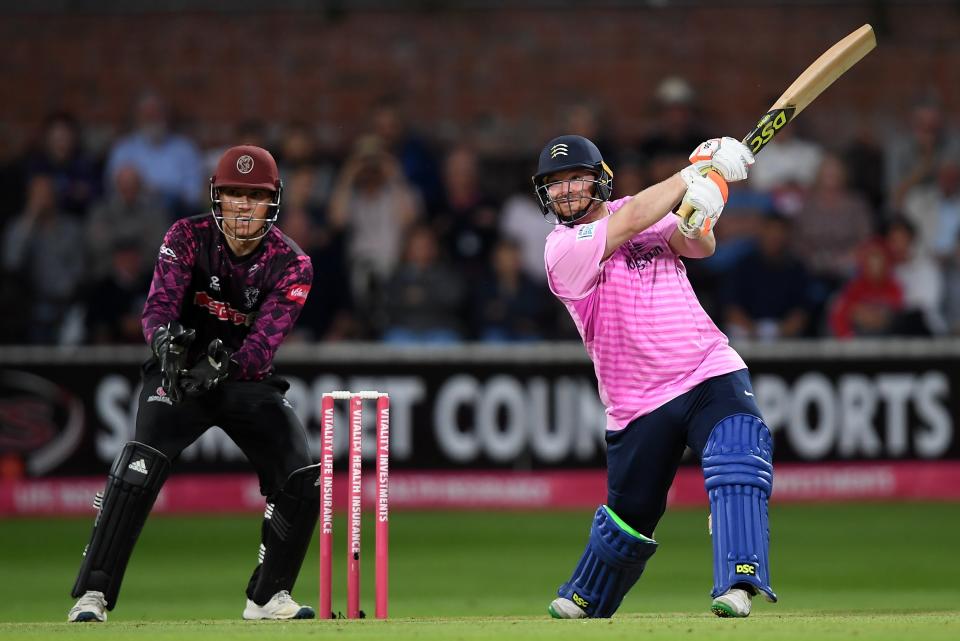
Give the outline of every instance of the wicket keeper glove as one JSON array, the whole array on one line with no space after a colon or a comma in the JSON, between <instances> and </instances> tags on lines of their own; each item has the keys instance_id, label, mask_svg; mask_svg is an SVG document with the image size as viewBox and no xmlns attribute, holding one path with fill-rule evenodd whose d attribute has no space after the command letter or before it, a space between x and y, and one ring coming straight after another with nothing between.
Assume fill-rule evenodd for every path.
<instances>
[{"instance_id":1,"label":"wicket keeper glove","mask_svg":"<svg viewBox=\"0 0 960 641\"><path fill-rule=\"evenodd\" d=\"M188 350L195 337L195 330L186 328L176 320L157 328L151 341L151 349L159 362L162 374L161 385L164 391L173 403L177 403L184 399L180 387L180 377L184 370Z\"/></svg>"},{"instance_id":2,"label":"wicket keeper glove","mask_svg":"<svg viewBox=\"0 0 960 641\"><path fill-rule=\"evenodd\" d=\"M755 161L753 153L742 142L730 137L710 139L700 144L689 157L691 164L704 161L711 163L711 168L717 171L728 182L734 182L746 179L750 168Z\"/></svg>"},{"instance_id":3,"label":"wicket keeper glove","mask_svg":"<svg viewBox=\"0 0 960 641\"><path fill-rule=\"evenodd\" d=\"M703 175L703 171L709 172L710 168L706 162L698 162L681 170L680 175L687 185L687 190L681 202L693 208L692 212L685 218L679 218L677 223L679 231L688 238L698 239L709 234L712 230L720 216L726 199L720 185L708 176Z\"/></svg>"},{"instance_id":4,"label":"wicket keeper glove","mask_svg":"<svg viewBox=\"0 0 960 641\"><path fill-rule=\"evenodd\" d=\"M220 339L213 339L208 346L206 352L194 366L184 373L181 382L182 389L189 396L197 396L211 390L229 376L231 351L225 348Z\"/></svg>"}]
</instances>

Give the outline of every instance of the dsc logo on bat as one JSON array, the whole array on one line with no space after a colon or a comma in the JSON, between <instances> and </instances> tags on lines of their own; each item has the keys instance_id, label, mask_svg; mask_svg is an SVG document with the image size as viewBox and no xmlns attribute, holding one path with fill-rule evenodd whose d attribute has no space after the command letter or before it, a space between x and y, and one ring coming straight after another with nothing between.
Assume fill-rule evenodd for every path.
<instances>
[{"instance_id":1,"label":"dsc logo on bat","mask_svg":"<svg viewBox=\"0 0 960 641\"><path fill-rule=\"evenodd\" d=\"M793 109L781 109L769 112L762 117L753 131L757 133L750 138L750 143L751 150L755 153L772 139L776 132L788 123L791 118Z\"/></svg>"}]
</instances>

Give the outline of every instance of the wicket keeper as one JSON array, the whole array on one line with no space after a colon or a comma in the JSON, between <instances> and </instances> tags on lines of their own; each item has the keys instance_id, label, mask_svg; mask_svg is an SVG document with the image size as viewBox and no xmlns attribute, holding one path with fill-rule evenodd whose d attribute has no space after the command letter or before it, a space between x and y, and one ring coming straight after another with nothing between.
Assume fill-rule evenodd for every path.
<instances>
[{"instance_id":1,"label":"wicket keeper","mask_svg":"<svg viewBox=\"0 0 960 641\"><path fill-rule=\"evenodd\" d=\"M102 622L115 607L126 566L142 528L173 463L182 451L212 426L219 426L242 450L258 474L261 492L267 499L257 563L247 586L243 619L298 619L315 617L313 609L299 604L290 597L319 514L318 465L312 464L304 429L284 395L290 384L273 373L274 352L294 326L310 291L313 275L310 258L275 226L280 206L282 187L276 162L267 150L253 146L236 146L224 152L210 181L211 213L179 220L169 229L160 248L142 320L143 332L153 354L142 368L142 384L134 439L125 445L110 470L105 490L97 499L98 512L71 596L80 598L68 614L69 622Z\"/></svg>"}]
</instances>

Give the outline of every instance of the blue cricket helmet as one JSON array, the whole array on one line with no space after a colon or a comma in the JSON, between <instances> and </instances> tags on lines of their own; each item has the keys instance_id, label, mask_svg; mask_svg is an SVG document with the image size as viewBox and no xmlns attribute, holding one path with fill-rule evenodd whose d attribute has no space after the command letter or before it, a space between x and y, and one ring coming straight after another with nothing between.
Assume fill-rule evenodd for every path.
<instances>
[{"instance_id":1,"label":"blue cricket helmet","mask_svg":"<svg viewBox=\"0 0 960 641\"><path fill-rule=\"evenodd\" d=\"M536 173L532 179L540 207L545 219L554 224L571 224L587 215L597 203L609 201L613 190L613 173L609 166L605 163L599 150L593 142L584 137L576 135L564 135L553 139L544 147L540 154ZM587 207L571 216L562 216L548 190L549 186L563 181L546 182L547 177L558 172L577 168L589 169L596 177L593 181L589 181L593 186L593 195L588 198L592 201Z\"/></svg>"}]
</instances>

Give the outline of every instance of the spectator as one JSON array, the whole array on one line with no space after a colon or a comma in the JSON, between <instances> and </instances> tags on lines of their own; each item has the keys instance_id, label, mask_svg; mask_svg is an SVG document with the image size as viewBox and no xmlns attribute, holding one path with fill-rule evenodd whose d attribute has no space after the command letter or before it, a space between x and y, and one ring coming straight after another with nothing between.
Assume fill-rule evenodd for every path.
<instances>
[{"instance_id":1,"label":"spectator","mask_svg":"<svg viewBox=\"0 0 960 641\"><path fill-rule=\"evenodd\" d=\"M342 234L332 233L325 227L314 236L315 241L306 252L310 257L316 274L322 274L323 286L314 288L303 309L294 336L303 340L328 342L341 340L365 338L370 328L354 315L354 305L345 257L345 245Z\"/></svg>"},{"instance_id":2,"label":"spectator","mask_svg":"<svg viewBox=\"0 0 960 641\"><path fill-rule=\"evenodd\" d=\"M675 76L664 78L655 91L655 112L653 118L653 128L639 143L638 150L649 167L650 171L649 179L651 184L662 181L676 172L676 168L687 162L690 154L707 137L700 126L694 89L685 79Z\"/></svg>"},{"instance_id":3,"label":"spectator","mask_svg":"<svg viewBox=\"0 0 960 641\"><path fill-rule=\"evenodd\" d=\"M886 184L891 191L890 202L893 209L900 210L903 206L907 195L914 187L932 184L935 179L935 171L942 159L960 156L960 137L947 127L943 111L938 99L933 95L921 97L913 106L910 115L909 131L898 135L890 136L886 156Z\"/></svg>"},{"instance_id":4,"label":"spectator","mask_svg":"<svg viewBox=\"0 0 960 641\"><path fill-rule=\"evenodd\" d=\"M810 280L804 265L788 248L792 222L778 212L767 216L760 222L758 240L754 251L742 257L725 277L725 331L732 338L749 338L767 340L798 337L805 333L810 317L808 299Z\"/></svg>"},{"instance_id":5,"label":"spectator","mask_svg":"<svg viewBox=\"0 0 960 641\"><path fill-rule=\"evenodd\" d=\"M18 213L22 211L25 199L25 190L26 182L24 161L14 156L7 156L0 153L0 192L5 194L3 205L0 209L0 230L6 227L7 223Z\"/></svg>"},{"instance_id":6,"label":"spectator","mask_svg":"<svg viewBox=\"0 0 960 641\"><path fill-rule=\"evenodd\" d=\"M315 274L323 274L323 286L313 288L291 336L292 340L311 341L328 341L362 337L363 330L352 313L353 303L346 257L346 241L344 231L326 225L324 212L314 199L314 174L308 163L290 171L284 187L282 222L284 231L310 258Z\"/></svg>"},{"instance_id":7,"label":"spectator","mask_svg":"<svg viewBox=\"0 0 960 641\"><path fill-rule=\"evenodd\" d=\"M287 126L282 140L279 161L280 173L286 183L299 182L298 189L302 190L305 197L303 204L315 214L327 204L333 184L335 171L331 164L322 160L318 152L315 139L309 126L302 122L293 122Z\"/></svg>"},{"instance_id":8,"label":"spectator","mask_svg":"<svg viewBox=\"0 0 960 641\"><path fill-rule=\"evenodd\" d=\"M749 183L751 188L758 191L773 192L785 189L797 189L804 192L811 188L817 178L824 152L819 144L799 137L795 124L780 129L776 137L763 148L762 162L757 162L751 169Z\"/></svg>"},{"instance_id":9,"label":"spectator","mask_svg":"<svg viewBox=\"0 0 960 641\"><path fill-rule=\"evenodd\" d=\"M369 306L385 281L395 271L402 249L403 238L407 230L421 215L421 202L416 192L407 181L396 158L383 147L382 141L375 136L364 136L357 141L351 154L345 162L335 183L328 210L328 221L332 231L346 233L347 254L351 268L351 289L358 304Z\"/></svg>"},{"instance_id":10,"label":"spectator","mask_svg":"<svg viewBox=\"0 0 960 641\"><path fill-rule=\"evenodd\" d=\"M546 314L548 309L545 288L526 276L523 272L520 245L513 240L502 239L495 245L492 255L492 262L487 273L473 292L473 310L471 316L475 326L475 334L482 342L514 342L538 340L543 338L546 327Z\"/></svg>"},{"instance_id":11,"label":"spectator","mask_svg":"<svg viewBox=\"0 0 960 641\"><path fill-rule=\"evenodd\" d=\"M903 309L894 333L906 335L925 335L942 334L946 332L946 323L942 314L944 296L941 270L917 242L915 228L905 217L895 217L890 222L885 237L888 252L892 262L894 276L903 291Z\"/></svg>"},{"instance_id":12,"label":"spectator","mask_svg":"<svg viewBox=\"0 0 960 641\"><path fill-rule=\"evenodd\" d=\"M265 122L255 118L243 120L236 124L233 136L229 138L231 144L220 144L204 150L203 158L204 176L213 176L218 161L229 147L233 145L250 145L265 148L270 147Z\"/></svg>"},{"instance_id":13,"label":"spectator","mask_svg":"<svg viewBox=\"0 0 960 641\"><path fill-rule=\"evenodd\" d=\"M546 237L553 229L553 225L545 221L539 207L530 194L528 183L524 189L509 196L504 203L499 216L499 235L516 243L520 252L521 266L525 276L542 286L546 286L546 275L543 258Z\"/></svg>"},{"instance_id":14,"label":"spectator","mask_svg":"<svg viewBox=\"0 0 960 641\"><path fill-rule=\"evenodd\" d=\"M57 198L57 205L60 211L82 217L87 211L91 203L100 196L101 190L100 169L95 161L81 149L79 125L73 116L67 113L56 113L48 116L43 129L42 146L27 157L26 172L28 178L39 173L53 177Z\"/></svg>"},{"instance_id":15,"label":"spectator","mask_svg":"<svg viewBox=\"0 0 960 641\"><path fill-rule=\"evenodd\" d=\"M629 153L621 156L616 165L611 167L614 172L614 199L630 196L638 193L650 184L647 174L647 168L641 157L635 153Z\"/></svg>"},{"instance_id":16,"label":"spectator","mask_svg":"<svg viewBox=\"0 0 960 641\"><path fill-rule=\"evenodd\" d=\"M29 294L26 304L29 321L27 341L37 344L52 344L60 342L64 319L74 300L84 276L84 260L82 228L76 218L58 211L55 181L51 176L36 174L29 180L25 210L8 225L3 239L2 262L5 270L19 275L26 284Z\"/></svg>"},{"instance_id":17,"label":"spectator","mask_svg":"<svg viewBox=\"0 0 960 641\"><path fill-rule=\"evenodd\" d=\"M925 251L939 259L944 259L951 256L960 230L960 156L956 157L946 157L939 161L936 171L936 179L934 183L916 185L906 194L904 202L904 214L917 229L921 244Z\"/></svg>"},{"instance_id":18,"label":"spectator","mask_svg":"<svg viewBox=\"0 0 960 641\"><path fill-rule=\"evenodd\" d=\"M722 327L725 322L724 301L724 284L733 268L749 254L756 251L758 232L765 217L775 211L774 201L769 194L750 191L741 186L742 182L730 184L728 201L723 211L723 224L716 227L714 233L717 239L717 248L712 256L699 260L684 261L687 276L696 293L701 305L717 326Z\"/></svg>"},{"instance_id":19,"label":"spectator","mask_svg":"<svg viewBox=\"0 0 960 641\"><path fill-rule=\"evenodd\" d=\"M892 334L896 326L898 317L903 307L903 292L893 273L888 251L883 241L871 240L862 245L858 253L860 268L859 274L844 286L834 301L830 316L830 325L833 336L843 338L862 336L880 336Z\"/></svg>"},{"instance_id":20,"label":"spectator","mask_svg":"<svg viewBox=\"0 0 960 641\"><path fill-rule=\"evenodd\" d=\"M409 183L416 189L427 211L433 211L440 203L442 192L437 158L425 139L409 123L403 104L403 99L397 95L389 95L381 98L373 108L371 116L372 132L382 140L385 148L397 158L404 175Z\"/></svg>"},{"instance_id":21,"label":"spectator","mask_svg":"<svg viewBox=\"0 0 960 641\"><path fill-rule=\"evenodd\" d=\"M499 236L499 203L483 189L480 183L479 161L476 154L471 148L461 145L451 150L446 157L443 166L443 203L433 219L442 246L455 266L468 276L478 277L489 263L491 251Z\"/></svg>"},{"instance_id":22,"label":"spectator","mask_svg":"<svg viewBox=\"0 0 960 641\"><path fill-rule=\"evenodd\" d=\"M943 272L943 281L945 285L944 304L943 309L948 331L952 336L960 336L960 233L953 243L951 255L944 257Z\"/></svg>"},{"instance_id":23,"label":"spectator","mask_svg":"<svg viewBox=\"0 0 960 641\"><path fill-rule=\"evenodd\" d=\"M132 165L138 170L146 186L160 196L165 207L177 216L197 214L207 194L201 154L195 144L188 137L171 132L167 107L158 95L150 93L141 97L136 108L136 130L116 143L111 150L107 164L107 179L112 182L121 167Z\"/></svg>"},{"instance_id":24,"label":"spectator","mask_svg":"<svg viewBox=\"0 0 960 641\"><path fill-rule=\"evenodd\" d=\"M138 254L147 269L151 268L157 252L170 221L170 214L163 207L159 199L144 191L140 175L134 166L128 165L119 168L114 176L112 192L109 198L96 204L91 211L85 226L86 247L90 258L89 272L93 278L104 278L115 268L111 250L119 239L137 239L140 245Z\"/></svg>"},{"instance_id":25,"label":"spectator","mask_svg":"<svg viewBox=\"0 0 960 641\"><path fill-rule=\"evenodd\" d=\"M823 158L814 184L808 199L796 214L795 219L794 252L803 259L819 284L820 292L816 297L822 303L842 283L853 277L857 270L859 246L874 233L872 226L873 217L865 200L858 194L848 189L845 167L837 156L828 155Z\"/></svg>"},{"instance_id":26,"label":"spectator","mask_svg":"<svg viewBox=\"0 0 960 641\"><path fill-rule=\"evenodd\" d=\"M887 197L887 187L885 183L885 160L884 151L877 139L878 129L864 122L858 129L854 138L844 152L843 157L848 174L850 187L865 198L875 215L878 216L884 211ZM879 227L880 220L874 220L875 227Z\"/></svg>"},{"instance_id":27,"label":"spectator","mask_svg":"<svg viewBox=\"0 0 960 641\"><path fill-rule=\"evenodd\" d=\"M601 115L601 108L595 103L591 101L580 101L572 104L563 110L560 129L568 134L579 135L594 141L611 167L621 167L621 152L615 139L604 125L609 121ZM630 192L630 196L638 192Z\"/></svg>"},{"instance_id":28,"label":"spectator","mask_svg":"<svg viewBox=\"0 0 960 641\"><path fill-rule=\"evenodd\" d=\"M93 344L143 344L143 331L141 325L141 316L150 286L152 270L149 260L155 256L155 250L144 256L142 237L136 236L114 236L109 250L110 270L93 283L85 298L86 308L86 342Z\"/></svg>"},{"instance_id":29,"label":"spectator","mask_svg":"<svg viewBox=\"0 0 960 641\"><path fill-rule=\"evenodd\" d=\"M465 295L464 283L458 272L441 262L437 238L433 230L424 224L411 228L407 241L402 262L384 289L385 330L382 339L388 343L452 343L460 340L463 334L462 311Z\"/></svg>"}]
</instances>

